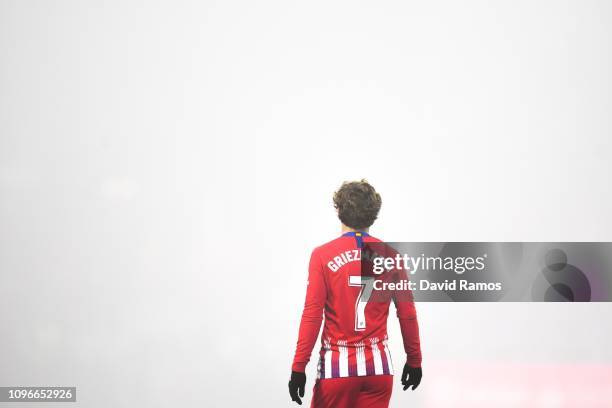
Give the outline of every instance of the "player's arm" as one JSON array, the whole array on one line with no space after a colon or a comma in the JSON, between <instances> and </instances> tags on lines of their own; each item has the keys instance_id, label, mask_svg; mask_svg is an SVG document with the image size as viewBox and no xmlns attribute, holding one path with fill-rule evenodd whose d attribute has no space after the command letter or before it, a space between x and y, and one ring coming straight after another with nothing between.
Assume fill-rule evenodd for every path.
<instances>
[{"instance_id":1,"label":"player's arm","mask_svg":"<svg viewBox=\"0 0 612 408\"><path fill-rule=\"evenodd\" d=\"M317 339L323 318L323 311L327 295L327 289L323 274L323 266L316 250L312 253L309 265L308 282L306 297L300 324L298 339L294 358L292 366L292 372L291 379L289 383L289 389L292 400L301 405L301 401L300 397L304 397L305 378L305 368L310 358L312 351Z\"/></svg>"},{"instance_id":2,"label":"player's arm","mask_svg":"<svg viewBox=\"0 0 612 408\"><path fill-rule=\"evenodd\" d=\"M405 353L406 353L406 362L403 371L401 380L405 390L411 386L413 390L417 388L420 383L422 375L422 371L421 367L422 359L420 344L419 329L416 310L411 292L407 290L397 295L393 298L396 309L402 335ZM402 271L403 278L407 279L405 272Z\"/></svg>"}]
</instances>

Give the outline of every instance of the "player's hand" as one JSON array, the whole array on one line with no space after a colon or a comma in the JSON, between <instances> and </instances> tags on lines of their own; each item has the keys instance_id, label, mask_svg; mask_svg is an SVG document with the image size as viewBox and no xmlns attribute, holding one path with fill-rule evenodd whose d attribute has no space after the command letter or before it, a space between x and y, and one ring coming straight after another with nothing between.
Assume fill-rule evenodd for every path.
<instances>
[{"instance_id":1,"label":"player's hand","mask_svg":"<svg viewBox=\"0 0 612 408\"><path fill-rule=\"evenodd\" d=\"M305 389L306 377L305 373L298 372L292 371L290 380L288 384L289 388L289 393L293 401L297 402L300 406L302 403L300 397L303 398L304 397Z\"/></svg>"},{"instance_id":2,"label":"player's hand","mask_svg":"<svg viewBox=\"0 0 612 408\"><path fill-rule=\"evenodd\" d=\"M408 389L411 385L414 391L419 385L421 381L422 377L422 371L421 367L411 367L406 363L404 367L401 379L404 391Z\"/></svg>"}]
</instances>

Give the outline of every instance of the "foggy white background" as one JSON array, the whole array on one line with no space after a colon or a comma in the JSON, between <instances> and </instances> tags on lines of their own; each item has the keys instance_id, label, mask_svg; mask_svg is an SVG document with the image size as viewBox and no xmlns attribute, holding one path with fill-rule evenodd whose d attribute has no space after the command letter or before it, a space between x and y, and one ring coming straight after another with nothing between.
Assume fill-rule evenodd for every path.
<instances>
[{"instance_id":1,"label":"foggy white background","mask_svg":"<svg viewBox=\"0 0 612 408\"><path fill-rule=\"evenodd\" d=\"M383 210L371 233L388 241L612 241L611 140L612 5L606 1L308 1L0 1L0 386L55 385L78 387L76 407L291 406L286 388L304 296L307 264L311 249L340 233L330 197L343 180L366 178L383 194ZM612 363L610 304L418 304L425 367L422 387L414 393L401 392L397 377L391 406L426 407L423 394L450 391L437 388L433 362L466 361L555 364ZM389 319L391 343L397 367L402 359L401 337L395 319ZM306 400L309 404L316 363L309 364ZM464 380L474 374L467 371L456 374Z\"/></svg>"}]
</instances>

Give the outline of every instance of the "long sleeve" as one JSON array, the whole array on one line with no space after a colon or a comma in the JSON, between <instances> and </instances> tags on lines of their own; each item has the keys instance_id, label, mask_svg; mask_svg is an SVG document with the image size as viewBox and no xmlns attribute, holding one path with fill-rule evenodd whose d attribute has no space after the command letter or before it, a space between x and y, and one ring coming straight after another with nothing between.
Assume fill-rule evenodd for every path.
<instances>
[{"instance_id":1,"label":"long sleeve","mask_svg":"<svg viewBox=\"0 0 612 408\"><path fill-rule=\"evenodd\" d=\"M299 335L291 371L304 372L317 339L323 318L323 311L327 295L327 290L321 262L315 250L312 254L309 265L308 282L306 297L299 330Z\"/></svg>"},{"instance_id":2,"label":"long sleeve","mask_svg":"<svg viewBox=\"0 0 612 408\"><path fill-rule=\"evenodd\" d=\"M416 310L411 292L406 292L399 296L394 296L394 301L403 339L404 349L407 356L407 363L412 367L421 367L422 358L420 344L419 329Z\"/></svg>"}]
</instances>

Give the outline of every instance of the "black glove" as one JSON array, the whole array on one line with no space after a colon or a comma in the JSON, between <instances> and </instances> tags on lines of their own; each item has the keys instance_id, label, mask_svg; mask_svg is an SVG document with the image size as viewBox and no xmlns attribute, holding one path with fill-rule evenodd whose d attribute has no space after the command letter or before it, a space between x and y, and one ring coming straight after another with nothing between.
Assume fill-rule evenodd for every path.
<instances>
[{"instance_id":1,"label":"black glove","mask_svg":"<svg viewBox=\"0 0 612 408\"><path fill-rule=\"evenodd\" d=\"M419 385L421 381L422 377L422 371L421 367L411 367L406 363L404 367L401 379L404 391L408 389L411 385L414 391Z\"/></svg>"},{"instance_id":2,"label":"black glove","mask_svg":"<svg viewBox=\"0 0 612 408\"><path fill-rule=\"evenodd\" d=\"M289 393L293 401L297 402L300 406L302 403L300 397L304 398L305 389L306 377L305 373L298 372L292 371L290 380L288 384L289 389Z\"/></svg>"}]
</instances>

